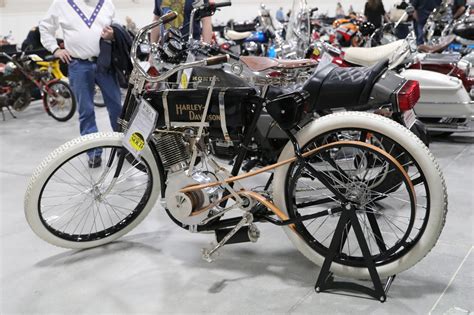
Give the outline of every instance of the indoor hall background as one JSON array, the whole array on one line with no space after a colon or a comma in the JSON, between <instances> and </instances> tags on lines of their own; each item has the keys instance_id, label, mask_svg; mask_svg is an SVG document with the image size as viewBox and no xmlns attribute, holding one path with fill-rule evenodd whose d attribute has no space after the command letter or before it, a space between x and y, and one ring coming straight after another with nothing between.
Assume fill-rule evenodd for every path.
<instances>
[{"instance_id":1,"label":"indoor hall background","mask_svg":"<svg viewBox=\"0 0 474 315\"><path fill-rule=\"evenodd\" d=\"M53 0L4 0L5 7L0 7L0 36L7 35L11 30L13 36L17 43L21 43L26 37L29 30L38 23L46 12ZM214 18L214 23L219 22L226 22L232 18L238 21L242 21L252 19L257 15L257 11L260 3L264 3L271 11L273 15L279 7L283 7L286 11L290 9L293 1L289 0L232 0L233 7L229 8L225 8L218 12ZM142 26L151 21L154 0L113 0L116 6L118 20L125 22L125 17L129 16L134 20L138 27ZM309 7L319 7L321 13L326 13L330 16L334 16L337 1L317 0L308 0ZM345 10L348 11L350 4L358 12L363 11L366 0L340 0ZM392 7L396 0L383 0L387 12Z\"/></svg>"}]
</instances>

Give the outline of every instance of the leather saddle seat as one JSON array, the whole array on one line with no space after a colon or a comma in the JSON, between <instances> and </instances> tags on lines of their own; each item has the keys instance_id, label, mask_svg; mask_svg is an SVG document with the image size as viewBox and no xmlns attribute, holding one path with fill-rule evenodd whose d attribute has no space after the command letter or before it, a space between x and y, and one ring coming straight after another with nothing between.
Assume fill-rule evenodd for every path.
<instances>
[{"instance_id":1,"label":"leather saddle seat","mask_svg":"<svg viewBox=\"0 0 474 315\"><path fill-rule=\"evenodd\" d=\"M453 43L456 37L455 35L448 35L450 36L442 37L437 45L422 45L418 46L418 51L422 53L438 53L442 52L452 43Z\"/></svg>"},{"instance_id":2,"label":"leather saddle seat","mask_svg":"<svg viewBox=\"0 0 474 315\"><path fill-rule=\"evenodd\" d=\"M286 60L266 57L248 56L240 56L240 61L246 65L250 70L254 72L258 72L265 71L271 69L279 70L286 69L293 69L305 67L311 67L317 65L317 61L312 59Z\"/></svg>"},{"instance_id":3,"label":"leather saddle seat","mask_svg":"<svg viewBox=\"0 0 474 315\"><path fill-rule=\"evenodd\" d=\"M251 36L252 34L253 33L249 31L245 32L239 32L232 30L227 30L225 33L225 37L230 40L236 41L240 41L245 39Z\"/></svg>"},{"instance_id":4,"label":"leather saddle seat","mask_svg":"<svg viewBox=\"0 0 474 315\"><path fill-rule=\"evenodd\" d=\"M332 64L328 65L321 70L317 70L303 86L303 90L307 91L310 95L309 100L312 110L321 110L335 108L345 108L361 106L368 103L372 89L375 83L388 67L388 60L386 59L378 63L371 67L364 67L342 68Z\"/></svg>"},{"instance_id":5,"label":"leather saddle seat","mask_svg":"<svg viewBox=\"0 0 474 315\"><path fill-rule=\"evenodd\" d=\"M405 44L405 40L399 40L388 44L375 47L368 48L360 47L351 47L346 50L344 56L344 60L350 63L363 66L371 66L383 60L388 59Z\"/></svg>"}]
</instances>

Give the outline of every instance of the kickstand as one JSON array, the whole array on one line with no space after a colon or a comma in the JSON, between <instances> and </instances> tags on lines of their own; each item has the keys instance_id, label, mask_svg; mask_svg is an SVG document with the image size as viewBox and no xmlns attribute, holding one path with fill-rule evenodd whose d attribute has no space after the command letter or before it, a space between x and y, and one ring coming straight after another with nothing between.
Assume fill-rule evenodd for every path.
<instances>
[{"instance_id":1,"label":"kickstand","mask_svg":"<svg viewBox=\"0 0 474 315\"><path fill-rule=\"evenodd\" d=\"M318 277L314 290L318 293L329 290L334 289L358 292L368 295L378 300L382 303L386 301L386 295L395 277L395 275L388 278L384 288L383 286L373 260L354 207L349 207L342 211L327 254ZM330 267L334 260L338 258L339 253L338 249L340 246L343 237L347 237L348 232L346 226L352 226L364 259L365 265L369 272L373 284L373 288L361 285L353 282L339 281L334 281L334 277L332 272L330 272Z\"/></svg>"},{"instance_id":2,"label":"kickstand","mask_svg":"<svg viewBox=\"0 0 474 315\"><path fill-rule=\"evenodd\" d=\"M9 106L3 106L6 108L7 108L8 111L12 117L16 119L17 117L14 115ZM6 119L3 107L1 107L0 108L2 115L3 121L7 120Z\"/></svg>"},{"instance_id":3,"label":"kickstand","mask_svg":"<svg viewBox=\"0 0 474 315\"><path fill-rule=\"evenodd\" d=\"M9 106L7 106L7 109L13 118L16 119L17 118L12 112ZM3 109L2 112L3 114Z\"/></svg>"}]
</instances>

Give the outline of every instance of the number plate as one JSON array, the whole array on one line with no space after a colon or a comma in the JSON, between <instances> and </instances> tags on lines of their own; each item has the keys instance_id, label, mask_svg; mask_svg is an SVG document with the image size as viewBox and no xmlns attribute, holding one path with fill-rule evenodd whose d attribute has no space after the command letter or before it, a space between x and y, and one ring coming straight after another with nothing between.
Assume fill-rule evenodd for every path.
<instances>
[{"instance_id":1,"label":"number plate","mask_svg":"<svg viewBox=\"0 0 474 315\"><path fill-rule=\"evenodd\" d=\"M415 124L416 120L417 119L414 111L412 110L410 110L403 113L403 119L405 123L405 125L409 130Z\"/></svg>"},{"instance_id":2,"label":"number plate","mask_svg":"<svg viewBox=\"0 0 474 315\"><path fill-rule=\"evenodd\" d=\"M146 101L142 99L139 105L134 113L130 122L129 127L124 137L123 142L124 147L135 156L138 160L140 156L148 141L151 134L154 129L158 118L158 114L156 110Z\"/></svg>"}]
</instances>

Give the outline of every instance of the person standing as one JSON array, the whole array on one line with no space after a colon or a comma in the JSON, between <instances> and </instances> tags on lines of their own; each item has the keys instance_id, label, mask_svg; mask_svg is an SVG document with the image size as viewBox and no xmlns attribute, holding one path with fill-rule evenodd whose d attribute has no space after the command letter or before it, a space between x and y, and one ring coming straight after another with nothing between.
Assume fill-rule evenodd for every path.
<instances>
[{"instance_id":1,"label":"person standing","mask_svg":"<svg viewBox=\"0 0 474 315\"><path fill-rule=\"evenodd\" d=\"M424 34L423 30L427 20L432 11L441 4L441 0L411 0L411 4L412 4L415 10L413 17L414 29L416 34L417 40L417 44L420 45L424 43Z\"/></svg>"},{"instance_id":2,"label":"person standing","mask_svg":"<svg viewBox=\"0 0 474 315\"><path fill-rule=\"evenodd\" d=\"M341 3L339 1L336 6L336 10L335 14L337 19L342 18L346 17L345 16L345 13Z\"/></svg>"},{"instance_id":3,"label":"person standing","mask_svg":"<svg viewBox=\"0 0 474 315\"><path fill-rule=\"evenodd\" d=\"M384 8L384 6L381 0L368 0L365 5L364 14L366 17L368 22L372 23L375 27L377 29L381 27L384 20L388 22L388 18L386 16L386 12Z\"/></svg>"},{"instance_id":4,"label":"person standing","mask_svg":"<svg viewBox=\"0 0 474 315\"><path fill-rule=\"evenodd\" d=\"M96 62L100 51L100 39L113 40L114 34L111 26L115 13L115 8L111 0L54 0L45 17L39 24L42 45L48 50L52 51L53 55L69 65L69 79L71 87L77 99L80 125L80 134L83 135L98 132L93 102L96 83L101 90L108 112L111 125L114 131L118 130L118 119L121 112L121 94L119 84L114 72L106 72L98 71ZM101 166L100 151L95 154L89 152L89 167L94 168ZM58 29L62 29L64 37L64 50L58 46L55 35Z\"/></svg>"},{"instance_id":5,"label":"person standing","mask_svg":"<svg viewBox=\"0 0 474 315\"><path fill-rule=\"evenodd\" d=\"M153 22L157 21L161 16L171 11L175 11L178 15L177 18L170 23L172 27L180 28L186 39L189 35L189 30L190 18L193 7L193 3L196 0L155 0L154 13ZM193 35L194 39L200 39L202 35L202 40L207 43L210 44L212 40L212 22L211 17L206 17L201 19L201 24L199 21L195 21L193 27ZM160 37L160 29L157 27L151 30L151 42L154 43L158 41ZM209 0L200 0L206 2Z\"/></svg>"},{"instance_id":6,"label":"person standing","mask_svg":"<svg viewBox=\"0 0 474 315\"><path fill-rule=\"evenodd\" d=\"M284 11L283 12L283 7L281 7L277 10L276 14L276 17L277 21L281 23L285 23L286 21Z\"/></svg>"}]
</instances>

